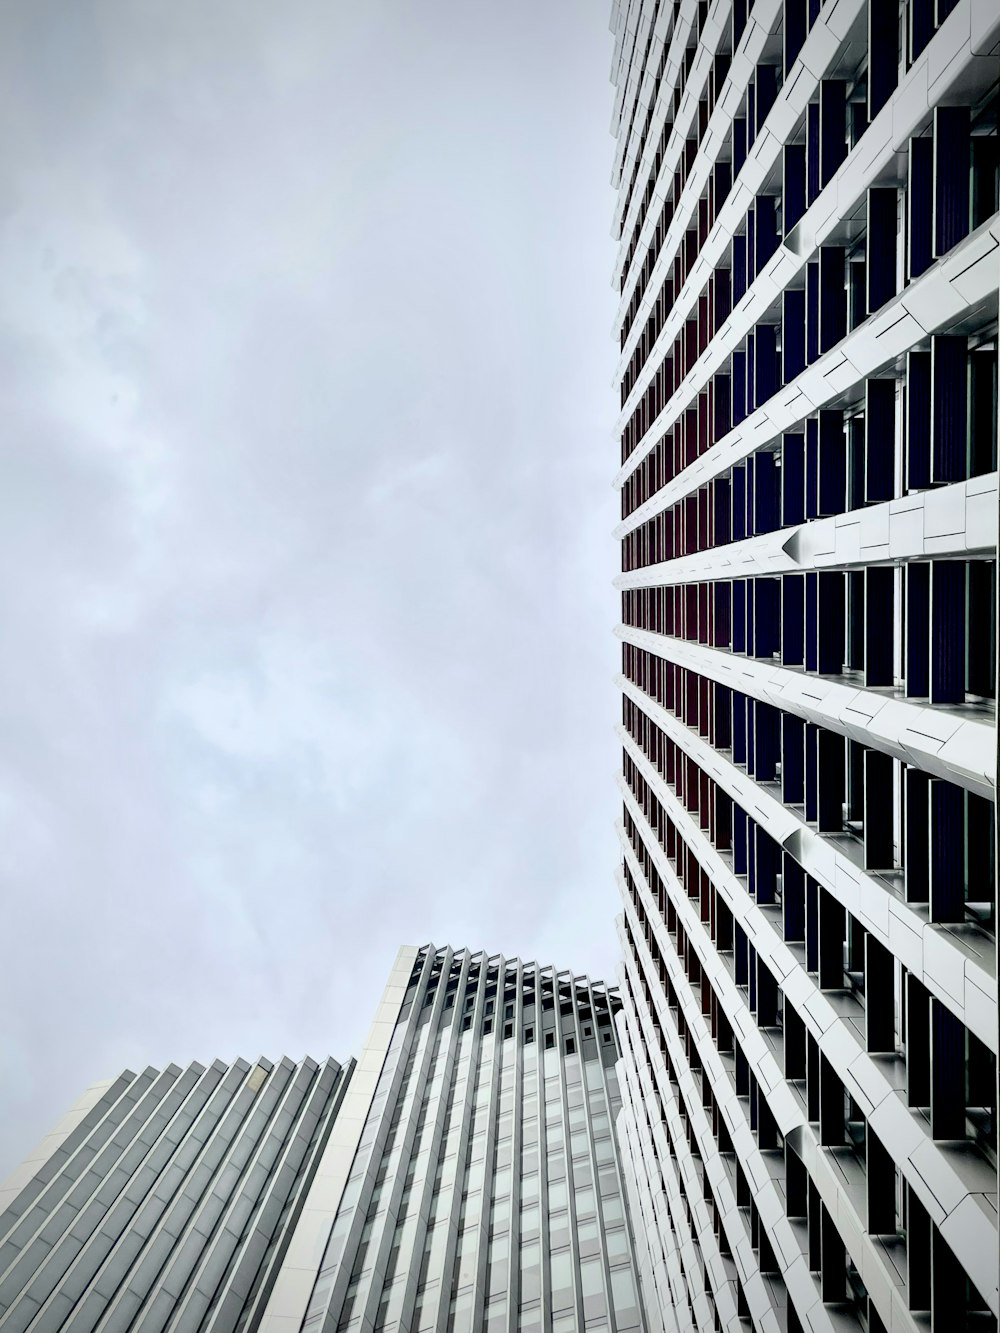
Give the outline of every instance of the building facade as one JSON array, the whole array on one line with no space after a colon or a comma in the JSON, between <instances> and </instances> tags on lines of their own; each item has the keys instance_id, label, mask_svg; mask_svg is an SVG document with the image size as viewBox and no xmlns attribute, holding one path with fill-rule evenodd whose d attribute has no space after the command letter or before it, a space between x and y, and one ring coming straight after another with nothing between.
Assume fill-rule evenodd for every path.
<instances>
[{"instance_id":1,"label":"building facade","mask_svg":"<svg viewBox=\"0 0 1000 1333\"><path fill-rule=\"evenodd\" d=\"M306 1196L350 1076L350 1065L260 1060L147 1070L92 1087L0 1190L0 1328L5 1333L124 1333L129 1329L182 1333L232 1333L257 1327L291 1232Z\"/></svg>"},{"instance_id":2,"label":"building facade","mask_svg":"<svg viewBox=\"0 0 1000 1333\"><path fill-rule=\"evenodd\" d=\"M350 1330L569 1333L643 1330L614 1124L620 1103L617 1081L616 994L586 978L497 956L431 948L402 949L260 1325L262 1333Z\"/></svg>"},{"instance_id":3,"label":"building facade","mask_svg":"<svg viewBox=\"0 0 1000 1333\"><path fill-rule=\"evenodd\" d=\"M429 947L401 949L357 1064L280 1061L148 1070L93 1087L0 1192L0 1331L10 1333L332 1333L342 1330L427 1333L645 1333L614 1124L618 1113L616 992L586 978L497 956Z\"/></svg>"},{"instance_id":4,"label":"building facade","mask_svg":"<svg viewBox=\"0 0 1000 1333\"><path fill-rule=\"evenodd\" d=\"M997 1328L996 563L997 523L997 91L1000 8L983 0L620 0L613 5L620 364L621 628L622 1140L650 1327L674 1331L975 1330Z\"/></svg>"}]
</instances>

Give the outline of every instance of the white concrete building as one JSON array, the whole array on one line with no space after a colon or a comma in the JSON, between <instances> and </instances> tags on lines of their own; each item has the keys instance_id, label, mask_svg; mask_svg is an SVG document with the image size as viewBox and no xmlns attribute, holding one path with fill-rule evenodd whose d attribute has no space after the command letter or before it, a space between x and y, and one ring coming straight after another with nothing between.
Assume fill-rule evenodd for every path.
<instances>
[{"instance_id":1,"label":"white concrete building","mask_svg":"<svg viewBox=\"0 0 1000 1333\"><path fill-rule=\"evenodd\" d=\"M671 1330L996 1330L998 1314L996 828L997 295L1000 280L997 151L1000 7L983 0L620 0L613 7L621 412L622 776L623 1111L619 1120L650 1325Z\"/></svg>"}]
</instances>

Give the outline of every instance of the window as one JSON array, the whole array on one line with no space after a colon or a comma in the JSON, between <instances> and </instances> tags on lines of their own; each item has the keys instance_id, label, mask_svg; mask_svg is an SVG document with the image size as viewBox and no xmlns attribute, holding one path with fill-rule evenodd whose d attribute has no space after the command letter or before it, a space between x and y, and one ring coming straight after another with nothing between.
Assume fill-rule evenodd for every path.
<instances>
[{"instance_id":1,"label":"window","mask_svg":"<svg viewBox=\"0 0 1000 1333\"><path fill-rule=\"evenodd\" d=\"M567 1054L571 1054L575 1053L575 1038L571 1037L567 1037L565 1040L565 1050Z\"/></svg>"},{"instance_id":2,"label":"window","mask_svg":"<svg viewBox=\"0 0 1000 1333\"><path fill-rule=\"evenodd\" d=\"M555 1311L567 1309L573 1305L573 1269L571 1252L568 1248L551 1255L550 1273L551 1277L551 1295L552 1309Z\"/></svg>"},{"instance_id":3,"label":"window","mask_svg":"<svg viewBox=\"0 0 1000 1333\"><path fill-rule=\"evenodd\" d=\"M539 1231L540 1219L539 1204L535 1202L523 1204L520 1211L520 1228L522 1239L526 1239L536 1235Z\"/></svg>"},{"instance_id":4,"label":"window","mask_svg":"<svg viewBox=\"0 0 1000 1333\"><path fill-rule=\"evenodd\" d=\"M450 1309L450 1315L449 1328L452 1329L463 1326L466 1321L463 1317L471 1310L473 1293L471 1288L452 1297Z\"/></svg>"},{"instance_id":5,"label":"window","mask_svg":"<svg viewBox=\"0 0 1000 1333\"><path fill-rule=\"evenodd\" d=\"M596 1157L599 1165L608 1164L614 1162L614 1150L612 1141L609 1137L596 1142Z\"/></svg>"},{"instance_id":6,"label":"window","mask_svg":"<svg viewBox=\"0 0 1000 1333\"><path fill-rule=\"evenodd\" d=\"M550 1032L545 1034L545 1049L549 1050L554 1048L555 1040L553 1033Z\"/></svg>"},{"instance_id":7,"label":"window","mask_svg":"<svg viewBox=\"0 0 1000 1333\"><path fill-rule=\"evenodd\" d=\"M503 1031L503 1039L509 1039L513 1037L513 1023L505 1023Z\"/></svg>"},{"instance_id":8,"label":"window","mask_svg":"<svg viewBox=\"0 0 1000 1333\"><path fill-rule=\"evenodd\" d=\"M520 1296L522 1303L538 1300L541 1293L540 1260L540 1244L537 1239L529 1242L522 1241L520 1248Z\"/></svg>"},{"instance_id":9,"label":"window","mask_svg":"<svg viewBox=\"0 0 1000 1333\"><path fill-rule=\"evenodd\" d=\"M564 1211L557 1212L549 1215L548 1233L550 1249L555 1250L569 1245L571 1237L568 1217L568 1213Z\"/></svg>"},{"instance_id":10,"label":"window","mask_svg":"<svg viewBox=\"0 0 1000 1333\"><path fill-rule=\"evenodd\" d=\"M572 1174L575 1186L593 1185L593 1172L589 1156L585 1156L581 1158L574 1158L572 1165Z\"/></svg>"},{"instance_id":11,"label":"window","mask_svg":"<svg viewBox=\"0 0 1000 1333\"><path fill-rule=\"evenodd\" d=\"M528 1308L522 1307L519 1314L518 1329L520 1333L541 1333L542 1327L542 1315L540 1307L537 1303Z\"/></svg>"},{"instance_id":12,"label":"window","mask_svg":"<svg viewBox=\"0 0 1000 1333\"><path fill-rule=\"evenodd\" d=\"M576 1212L578 1216L592 1216L595 1211L595 1194L592 1186L588 1185L575 1189Z\"/></svg>"},{"instance_id":13,"label":"window","mask_svg":"<svg viewBox=\"0 0 1000 1333\"><path fill-rule=\"evenodd\" d=\"M491 1297L487 1303L485 1311L485 1325L486 1333L505 1333L507 1326L507 1307L506 1292L498 1296ZM419 1323L415 1323L413 1327L418 1327Z\"/></svg>"},{"instance_id":14,"label":"window","mask_svg":"<svg viewBox=\"0 0 1000 1333\"><path fill-rule=\"evenodd\" d=\"M524 1038L525 1044L533 1043L534 1038L533 1031L533 1027L525 1027Z\"/></svg>"},{"instance_id":15,"label":"window","mask_svg":"<svg viewBox=\"0 0 1000 1333\"><path fill-rule=\"evenodd\" d=\"M508 1232L504 1232L497 1236L493 1236L489 1242L489 1253L488 1288L489 1292L502 1292L506 1295L509 1275L509 1245L511 1245L511 1237Z\"/></svg>"},{"instance_id":16,"label":"window","mask_svg":"<svg viewBox=\"0 0 1000 1333\"><path fill-rule=\"evenodd\" d=\"M583 1035L586 1037L590 1037L593 1035L592 1026L589 1024L585 1024L583 1027Z\"/></svg>"},{"instance_id":17,"label":"window","mask_svg":"<svg viewBox=\"0 0 1000 1333\"><path fill-rule=\"evenodd\" d=\"M611 1292L617 1324L622 1327L627 1327L631 1324L638 1323L638 1313L636 1292L631 1270L627 1267L611 1270Z\"/></svg>"},{"instance_id":18,"label":"window","mask_svg":"<svg viewBox=\"0 0 1000 1333\"><path fill-rule=\"evenodd\" d=\"M602 1312L604 1307L603 1297L604 1289L601 1259L589 1259L581 1262L580 1266L581 1282L585 1305L585 1313L588 1317ZM593 1307L590 1300L594 1301Z\"/></svg>"},{"instance_id":19,"label":"window","mask_svg":"<svg viewBox=\"0 0 1000 1333\"><path fill-rule=\"evenodd\" d=\"M603 1166L599 1170L600 1192L603 1198L610 1196L616 1196L619 1192L619 1187L617 1173L614 1167Z\"/></svg>"},{"instance_id":20,"label":"window","mask_svg":"<svg viewBox=\"0 0 1000 1333\"><path fill-rule=\"evenodd\" d=\"M551 1211L567 1208L568 1198L568 1187L566 1179L555 1181L550 1181L548 1192L548 1203Z\"/></svg>"},{"instance_id":21,"label":"window","mask_svg":"<svg viewBox=\"0 0 1000 1333\"><path fill-rule=\"evenodd\" d=\"M628 1253L627 1233L623 1230L609 1231L606 1235L606 1251L610 1262L620 1258L626 1258ZM614 1292L614 1278L612 1284Z\"/></svg>"}]
</instances>

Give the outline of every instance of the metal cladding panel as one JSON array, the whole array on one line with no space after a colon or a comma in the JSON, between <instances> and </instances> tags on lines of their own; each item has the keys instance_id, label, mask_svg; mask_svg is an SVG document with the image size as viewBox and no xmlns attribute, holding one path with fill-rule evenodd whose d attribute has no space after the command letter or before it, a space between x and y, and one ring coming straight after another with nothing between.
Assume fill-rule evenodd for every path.
<instances>
[{"instance_id":1,"label":"metal cladding panel","mask_svg":"<svg viewBox=\"0 0 1000 1333\"><path fill-rule=\"evenodd\" d=\"M361 1122L341 1199L319 1253L301 1329L488 1330L602 1328L622 1332L647 1328L640 1311L633 1237L627 1216L613 1123L621 1103L615 1067L619 1054L613 1019L619 1005L616 992L580 976L511 959L427 946L416 957L387 1045L380 1048L377 1081Z\"/></svg>"},{"instance_id":2,"label":"metal cladding panel","mask_svg":"<svg viewBox=\"0 0 1000 1333\"><path fill-rule=\"evenodd\" d=\"M658 94L674 129L618 210L635 242L619 253L621 380L621 677L622 1108L617 1125L631 1210L642 1226L636 1261L651 1326L682 1330L996 1329L998 1312L996 815L998 210L996 65L1000 11L972 0L892 7L870 3L681 4L677 16L711 57L704 74L689 59L671 66ZM687 420L701 400L713 404L706 435L689 449ZM727 189L712 193L724 161Z\"/></svg>"},{"instance_id":3,"label":"metal cladding panel","mask_svg":"<svg viewBox=\"0 0 1000 1333\"><path fill-rule=\"evenodd\" d=\"M12 1333L115 1331L136 1328L193 1333L233 1333L258 1326L260 1297L270 1286L349 1076L337 1063L287 1060L263 1061L129 1072L85 1096L56 1133L14 1178L0 1221L0 1329Z\"/></svg>"}]
</instances>

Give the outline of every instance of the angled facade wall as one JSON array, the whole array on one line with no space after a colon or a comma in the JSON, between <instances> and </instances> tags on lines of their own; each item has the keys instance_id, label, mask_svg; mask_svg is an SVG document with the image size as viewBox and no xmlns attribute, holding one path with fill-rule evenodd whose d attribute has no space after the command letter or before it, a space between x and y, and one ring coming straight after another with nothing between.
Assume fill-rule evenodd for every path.
<instances>
[{"instance_id":1,"label":"angled facade wall","mask_svg":"<svg viewBox=\"0 0 1000 1333\"><path fill-rule=\"evenodd\" d=\"M284 1060L150 1069L93 1086L0 1191L0 1329L5 1333L299 1333L347 1331L490 1333L643 1333L636 1259L614 1126L621 1104L617 1076L616 991L584 977L501 957L429 946L400 950L357 1065Z\"/></svg>"},{"instance_id":2,"label":"angled facade wall","mask_svg":"<svg viewBox=\"0 0 1000 1333\"><path fill-rule=\"evenodd\" d=\"M672 1330L996 1329L998 1308L997 1133L996 775L998 154L997 104L1000 10L984 0L621 0L613 6L620 363L621 643L622 1140L650 1325Z\"/></svg>"},{"instance_id":3,"label":"angled facade wall","mask_svg":"<svg viewBox=\"0 0 1000 1333\"><path fill-rule=\"evenodd\" d=\"M144 1070L92 1088L0 1191L0 1328L5 1333L120 1333L130 1329L184 1333L250 1333L259 1326L261 1313L350 1076L338 1064L263 1060Z\"/></svg>"}]
</instances>

